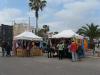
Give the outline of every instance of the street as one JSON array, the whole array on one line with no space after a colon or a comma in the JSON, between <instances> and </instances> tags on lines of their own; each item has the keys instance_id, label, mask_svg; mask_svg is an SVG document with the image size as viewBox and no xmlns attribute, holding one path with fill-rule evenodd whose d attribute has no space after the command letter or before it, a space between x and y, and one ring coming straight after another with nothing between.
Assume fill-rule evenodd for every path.
<instances>
[{"instance_id":1,"label":"street","mask_svg":"<svg viewBox=\"0 0 100 75\"><path fill-rule=\"evenodd\" d=\"M45 56L41 57L0 57L0 75L100 75L100 58L85 58L81 61L75 62L71 62L71 60L67 59L59 60L56 58L48 58Z\"/></svg>"}]
</instances>

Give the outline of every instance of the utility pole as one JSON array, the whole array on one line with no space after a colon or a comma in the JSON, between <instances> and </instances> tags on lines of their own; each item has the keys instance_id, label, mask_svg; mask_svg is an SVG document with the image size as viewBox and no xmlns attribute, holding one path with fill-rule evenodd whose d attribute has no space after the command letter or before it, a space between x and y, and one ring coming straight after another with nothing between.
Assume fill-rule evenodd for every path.
<instances>
[{"instance_id":1,"label":"utility pole","mask_svg":"<svg viewBox=\"0 0 100 75\"><path fill-rule=\"evenodd\" d=\"M29 17L29 31L31 30L31 26L30 19L30 15Z\"/></svg>"},{"instance_id":2,"label":"utility pole","mask_svg":"<svg viewBox=\"0 0 100 75\"><path fill-rule=\"evenodd\" d=\"M29 32L31 30L31 26L30 15L29 16L29 28L28 26ZM28 6L29 10L28 8L29 12L30 12L30 8L28 4ZM29 4L29 1L28 2Z\"/></svg>"},{"instance_id":3,"label":"utility pole","mask_svg":"<svg viewBox=\"0 0 100 75\"><path fill-rule=\"evenodd\" d=\"M15 24L16 24L14 19L12 22L13 27Z\"/></svg>"}]
</instances>

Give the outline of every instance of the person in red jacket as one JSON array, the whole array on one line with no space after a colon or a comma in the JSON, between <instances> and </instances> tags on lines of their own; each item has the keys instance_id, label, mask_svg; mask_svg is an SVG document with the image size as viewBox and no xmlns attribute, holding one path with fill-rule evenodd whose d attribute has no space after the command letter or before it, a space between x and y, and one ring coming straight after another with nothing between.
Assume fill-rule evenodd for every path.
<instances>
[{"instance_id":1,"label":"person in red jacket","mask_svg":"<svg viewBox=\"0 0 100 75\"><path fill-rule=\"evenodd\" d=\"M72 41L71 45L70 46L70 50L72 54L72 59L73 63L75 61L77 61L77 49L78 47L76 42Z\"/></svg>"}]
</instances>

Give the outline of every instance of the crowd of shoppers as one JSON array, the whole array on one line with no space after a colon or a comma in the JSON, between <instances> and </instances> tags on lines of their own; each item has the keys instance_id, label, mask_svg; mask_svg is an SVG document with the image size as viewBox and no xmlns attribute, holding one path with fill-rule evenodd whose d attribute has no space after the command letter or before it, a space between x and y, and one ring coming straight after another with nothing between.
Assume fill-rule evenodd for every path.
<instances>
[{"instance_id":1,"label":"crowd of shoppers","mask_svg":"<svg viewBox=\"0 0 100 75\"><path fill-rule=\"evenodd\" d=\"M67 43L63 41L61 41L56 45L54 46L56 47L52 47L49 43L47 46L48 54L48 58L54 57L55 53L56 53L58 58L60 59L58 60L62 60L64 57L68 57L70 53L70 57L72 60L74 62L79 60L80 61L83 56L84 58L84 48L83 50L82 45L79 41L79 43L77 43L74 41L67 42ZM53 56L53 54L54 54L54 55Z\"/></svg>"},{"instance_id":2,"label":"crowd of shoppers","mask_svg":"<svg viewBox=\"0 0 100 75\"><path fill-rule=\"evenodd\" d=\"M82 42L77 42L73 40L71 40L66 42L64 41L60 41L56 44L55 45L51 45L50 42L49 42L47 46L47 50L48 58L50 58L55 57L55 56L59 58L59 60L61 60L65 57L69 57L68 58L70 57L72 60L72 62L78 61L79 60L80 61L82 57L85 57L85 52L87 48L88 45L86 43L86 46L85 44L83 48ZM7 42L3 41L1 46L2 48L2 56L11 56L11 52L12 48L9 44L9 42ZM30 56L30 51L33 46L33 42L27 41L26 43L25 41L23 45L21 45L18 41L18 47L22 47L21 46L27 50L27 56ZM91 45L93 50L93 55L95 55L95 45L94 41ZM36 45L35 43L34 45Z\"/></svg>"}]
</instances>

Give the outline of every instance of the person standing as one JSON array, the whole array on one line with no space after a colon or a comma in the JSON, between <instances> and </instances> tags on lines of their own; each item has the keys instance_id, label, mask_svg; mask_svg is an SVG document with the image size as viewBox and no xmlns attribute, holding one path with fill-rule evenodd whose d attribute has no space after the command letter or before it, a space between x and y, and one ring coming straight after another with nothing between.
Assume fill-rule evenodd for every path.
<instances>
[{"instance_id":1,"label":"person standing","mask_svg":"<svg viewBox=\"0 0 100 75\"><path fill-rule=\"evenodd\" d=\"M6 54L6 49L7 43L4 41L3 41L1 46L2 48L2 56L5 56Z\"/></svg>"},{"instance_id":2,"label":"person standing","mask_svg":"<svg viewBox=\"0 0 100 75\"><path fill-rule=\"evenodd\" d=\"M11 48L9 44L10 43L7 43L6 50L6 56L11 56Z\"/></svg>"},{"instance_id":3,"label":"person standing","mask_svg":"<svg viewBox=\"0 0 100 75\"><path fill-rule=\"evenodd\" d=\"M82 48L81 43L78 43L78 47L77 52L78 59L80 62L82 55L81 51L82 53Z\"/></svg>"},{"instance_id":4,"label":"person standing","mask_svg":"<svg viewBox=\"0 0 100 75\"><path fill-rule=\"evenodd\" d=\"M63 45L64 45L63 52L63 56L64 58L67 57L67 53L68 49L67 50L68 46L68 45L64 40Z\"/></svg>"},{"instance_id":5,"label":"person standing","mask_svg":"<svg viewBox=\"0 0 100 75\"><path fill-rule=\"evenodd\" d=\"M93 56L95 55L95 42L93 40L92 44Z\"/></svg>"},{"instance_id":6,"label":"person standing","mask_svg":"<svg viewBox=\"0 0 100 75\"><path fill-rule=\"evenodd\" d=\"M51 54L52 51L49 43L47 46L48 56L48 58L51 58L52 57Z\"/></svg>"},{"instance_id":7,"label":"person standing","mask_svg":"<svg viewBox=\"0 0 100 75\"><path fill-rule=\"evenodd\" d=\"M29 41L27 45L26 53L27 57L30 57L31 54L30 54L32 46L32 42Z\"/></svg>"},{"instance_id":8,"label":"person standing","mask_svg":"<svg viewBox=\"0 0 100 75\"><path fill-rule=\"evenodd\" d=\"M58 52L59 60L61 60L63 56L64 45L61 41L57 46L58 48Z\"/></svg>"},{"instance_id":9,"label":"person standing","mask_svg":"<svg viewBox=\"0 0 100 75\"><path fill-rule=\"evenodd\" d=\"M77 46L76 42L72 41L71 46L70 44L70 48L72 55L72 60L73 62L77 61Z\"/></svg>"}]
</instances>

